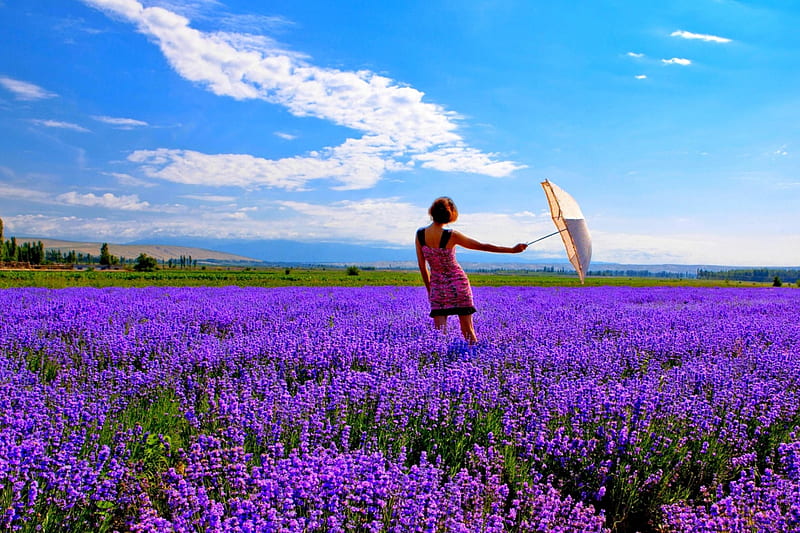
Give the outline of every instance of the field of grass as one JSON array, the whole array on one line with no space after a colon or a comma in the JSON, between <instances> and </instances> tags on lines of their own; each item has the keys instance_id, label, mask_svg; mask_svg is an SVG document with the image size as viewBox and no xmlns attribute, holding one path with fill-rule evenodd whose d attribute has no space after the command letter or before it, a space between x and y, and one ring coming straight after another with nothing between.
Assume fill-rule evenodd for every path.
<instances>
[{"instance_id":1,"label":"field of grass","mask_svg":"<svg viewBox=\"0 0 800 533\"><path fill-rule=\"evenodd\" d=\"M357 275L351 275L346 268L281 268L265 269L163 270L153 272L107 271L0 270L0 288L23 287L61 288L70 287L91 287L202 286L217 287L228 286L277 287L306 286L310 287L331 286L357 287L362 286L413 286L422 285L418 271L404 270L359 269ZM577 275L515 270L490 272L468 272L472 286L580 286ZM764 283L731 281L641 277L587 277L585 285L590 286L630 286L635 287L658 286L726 287L756 287L769 285Z\"/></svg>"}]
</instances>

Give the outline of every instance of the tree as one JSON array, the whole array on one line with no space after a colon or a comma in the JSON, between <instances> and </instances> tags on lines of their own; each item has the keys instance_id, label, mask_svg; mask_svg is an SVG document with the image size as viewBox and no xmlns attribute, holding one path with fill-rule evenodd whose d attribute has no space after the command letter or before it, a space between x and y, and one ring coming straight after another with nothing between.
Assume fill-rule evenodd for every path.
<instances>
[{"instance_id":1,"label":"tree","mask_svg":"<svg viewBox=\"0 0 800 533\"><path fill-rule=\"evenodd\" d=\"M45 263L45 249L42 241L38 241L35 243L30 243L30 248L28 261L33 264L39 265Z\"/></svg>"},{"instance_id":2,"label":"tree","mask_svg":"<svg viewBox=\"0 0 800 533\"><path fill-rule=\"evenodd\" d=\"M148 272L152 271L157 270L158 266L156 259L143 253L141 253L137 258L133 268L137 271L141 272L146 271Z\"/></svg>"},{"instance_id":3,"label":"tree","mask_svg":"<svg viewBox=\"0 0 800 533\"><path fill-rule=\"evenodd\" d=\"M111 262L110 260L111 254L110 256L109 248L107 243L102 243L100 250L100 265L110 266Z\"/></svg>"},{"instance_id":4,"label":"tree","mask_svg":"<svg viewBox=\"0 0 800 533\"><path fill-rule=\"evenodd\" d=\"M104 266L108 266L115 265L119 263L119 258L110 254L109 247L108 243L103 243L100 250L100 259L99 264Z\"/></svg>"},{"instance_id":5,"label":"tree","mask_svg":"<svg viewBox=\"0 0 800 533\"><path fill-rule=\"evenodd\" d=\"M782 283L779 277L779 276L776 275L773 280L773 286L776 287L781 287L782 285Z\"/></svg>"},{"instance_id":6,"label":"tree","mask_svg":"<svg viewBox=\"0 0 800 533\"><path fill-rule=\"evenodd\" d=\"M35 265L39 265L46 262L45 249L41 240L36 242L25 242L20 245L16 246L15 259L13 260L28 263Z\"/></svg>"}]
</instances>

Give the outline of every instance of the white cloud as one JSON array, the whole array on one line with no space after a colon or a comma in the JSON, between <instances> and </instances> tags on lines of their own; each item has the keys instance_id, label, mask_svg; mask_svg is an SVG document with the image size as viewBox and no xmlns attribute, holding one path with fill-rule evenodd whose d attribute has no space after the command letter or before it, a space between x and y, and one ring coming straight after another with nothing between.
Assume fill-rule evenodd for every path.
<instances>
[{"instance_id":1,"label":"white cloud","mask_svg":"<svg viewBox=\"0 0 800 533\"><path fill-rule=\"evenodd\" d=\"M643 58L645 55L646 54L633 52L628 52L626 55L633 58Z\"/></svg>"},{"instance_id":2,"label":"white cloud","mask_svg":"<svg viewBox=\"0 0 800 533\"><path fill-rule=\"evenodd\" d=\"M291 239L303 241L347 241L353 243L379 243L383 245L397 244L413 248L413 231L428 219L424 208L392 199L367 199L329 204L318 204L298 202L282 202L262 203L257 210L250 208L223 210L215 207L204 211L200 217L195 209L190 215L185 213L161 214L156 218L137 216L127 220L118 218L125 214L117 211L113 224L108 218L32 216L4 216L4 221L11 220L14 231L31 235L47 235L53 238L73 238L77 235L90 235L92 240L106 238L110 234L116 242L169 235L200 237L256 239ZM112 233L108 231L109 227L116 228Z\"/></svg>"},{"instance_id":3,"label":"white cloud","mask_svg":"<svg viewBox=\"0 0 800 533\"><path fill-rule=\"evenodd\" d=\"M661 59L662 63L667 64L675 64L683 66L687 66L691 64L691 60L683 58L673 58L669 59Z\"/></svg>"},{"instance_id":4,"label":"white cloud","mask_svg":"<svg viewBox=\"0 0 800 533\"><path fill-rule=\"evenodd\" d=\"M509 246L521 242L529 242L551 233L555 230L548 211L544 207L542 212L537 214L529 211L514 213L500 213L484 212L460 214L457 222L453 227L477 240L494 244ZM563 246L559 238L556 236L536 243L534 250L558 254L562 254Z\"/></svg>"},{"instance_id":5,"label":"white cloud","mask_svg":"<svg viewBox=\"0 0 800 533\"><path fill-rule=\"evenodd\" d=\"M283 201L276 204L295 214L280 217L289 223L283 231L292 232L295 238L306 240L312 239L339 240L350 242L380 242L396 246L411 246L416 229L429 223L428 206L419 206L393 198L373 198L356 201L343 201L327 204ZM482 213L462 213L452 227L480 241L506 245L529 241L552 231L552 222L548 214L537 215L531 212L509 213ZM545 248L549 245L557 254L560 242L545 243ZM297 218L304 222L298 225Z\"/></svg>"},{"instance_id":6,"label":"white cloud","mask_svg":"<svg viewBox=\"0 0 800 533\"><path fill-rule=\"evenodd\" d=\"M220 0L150 0L149 4L153 6L157 6L167 10L175 12L187 17L206 17L208 13L221 4Z\"/></svg>"},{"instance_id":7,"label":"white cloud","mask_svg":"<svg viewBox=\"0 0 800 533\"><path fill-rule=\"evenodd\" d=\"M106 240L118 243L137 238L157 229L157 225L151 222L141 222L134 220L114 221L104 218L85 218L73 216L63 217L44 215L17 215L13 216L3 217L9 230L19 234L35 236L47 236L48 238L72 240L80 239L81 234L87 240Z\"/></svg>"},{"instance_id":8,"label":"white cloud","mask_svg":"<svg viewBox=\"0 0 800 533\"><path fill-rule=\"evenodd\" d=\"M379 139L365 137L357 140L349 139L341 146L301 156L272 160L260 158L245 154L206 154L194 151L164 149L136 151L129 156L130 161L141 164L144 173L149 177L178 183L208 186L236 186L244 188L261 187L303 190L311 180L333 179L341 185L334 187L342 190L367 188L374 185L387 170L403 170L403 165L382 156L387 149Z\"/></svg>"},{"instance_id":9,"label":"white cloud","mask_svg":"<svg viewBox=\"0 0 800 533\"><path fill-rule=\"evenodd\" d=\"M642 80L647 79L647 76L645 75L637 75L636 74L635 79Z\"/></svg>"},{"instance_id":10,"label":"white cloud","mask_svg":"<svg viewBox=\"0 0 800 533\"><path fill-rule=\"evenodd\" d=\"M66 129L79 132L86 133L91 131L79 125L73 123L51 120L36 119L32 119L31 122L37 125L47 127L49 128Z\"/></svg>"},{"instance_id":11,"label":"white cloud","mask_svg":"<svg viewBox=\"0 0 800 533\"><path fill-rule=\"evenodd\" d=\"M1 183L0 184L0 197L7 199L12 199L32 201L47 203L51 198L46 194L40 191L18 187Z\"/></svg>"},{"instance_id":12,"label":"white cloud","mask_svg":"<svg viewBox=\"0 0 800 533\"><path fill-rule=\"evenodd\" d=\"M110 209L116 209L128 211L140 211L149 209L151 207L149 203L145 201L140 201L137 195L129 195L117 196L110 193L106 193L99 196L92 193L80 194L74 191L72 191L57 196L55 200L70 205L93 207L100 207Z\"/></svg>"},{"instance_id":13,"label":"white cloud","mask_svg":"<svg viewBox=\"0 0 800 533\"><path fill-rule=\"evenodd\" d=\"M35 202L45 204L64 204L77 206L100 207L130 211L140 211L149 209L153 207L146 201L140 201L137 195L117 196L111 193L106 193L98 196L92 193L80 194L74 191L56 195L33 189L28 189L0 183L0 196L6 199L14 199Z\"/></svg>"},{"instance_id":14,"label":"white cloud","mask_svg":"<svg viewBox=\"0 0 800 533\"><path fill-rule=\"evenodd\" d=\"M32 83L7 77L0 77L0 85L14 94L17 100L28 101L33 101L57 97L58 95Z\"/></svg>"},{"instance_id":15,"label":"white cloud","mask_svg":"<svg viewBox=\"0 0 800 533\"><path fill-rule=\"evenodd\" d=\"M788 149L787 151L788 146L785 144L783 145L773 152L773 155L782 156L788 156L789 154Z\"/></svg>"},{"instance_id":16,"label":"white cloud","mask_svg":"<svg viewBox=\"0 0 800 533\"><path fill-rule=\"evenodd\" d=\"M228 196L205 194L200 195L181 195L182 198L207 202L222 203L231 203L236 201L236 197L232 196Z\"/></svg>"},{"instance_id":17,"label":"white cloud","mask_svg":"<svg viewBox=\"0 0 800 533\"><path fill-rule=\"evenodd\" d=\"M733 41L730 39L712 35L694 33L682 30L677 30L670 34L673 37L677 37L685 39L694 40L700 40L708 42L723 43L729 43Z\"/></svg>"},{"instance_id":18,"label":"white cloud","mask_svg":"<svg viewBox=\"0 0 800 533\"><path fill-rule=\"evenodd\" d=\"M800 249L800 234L790 235L757 234L745 235L724 235L708 233L674 234L661 235L598 231L593 231L593 260L635 264L660 264L667 263L680 264L762 266L797 266L796 250Z\"/></svg>"},{"instance_id":19,"label":"white cloud","mask_svg":"<svg viewBox=\"0 0 800 533\"><path fill-rule=\"evenodd\" d=\"M399 201L395 198L376 198L357 201L343 201L330 204L318 204L289 201L277 202L277 205L295 213L287 218L292 222L283 230L303 240L319 239L328 240L342 240L350 242L380 242L405 245L413 242L413 234L419 222L425 220L425 210L406 202ZM298 225L296 220L304 220L303 224Z\"/></svg>"},{"instance_id":20,"label":"white cloud","mask_svg":"<svg viewBox=\"0 0 800 533\"><path fill-rule=\"evenodd\" d=\"M274 132L274 135L285 140L294 140L298 138L296 137L298 136L283 132Z\"/></svg>"},{"instance_id":21,"label":"white cloud","mask_svg":"<svg viewBox=\"0 0 800 533\"><path fill-rule=\"evenodd\" d=\"M284 106L295 116L319 118L364 133L361 139L348 139L339 147L325 148L320 155L312 154L274 161L258 160L245 155L207 156L222 157L223 164L243 165L251 170L247 176L224 175L231 180L225 184L279 186L298 189L308 180L329 177L342 183L341 188L370 188L389 170L408 167L411 160L422 161L423 166L448 171L468 171L495 177L506 176L522 166L468 146L457 131L460 117L437 104L424 101L421 91L369 71L346 71L312 65L302 55L283 50L267 37L238 33L205 33L191 27L187 18L160 7L145 7L136 0L83 0L88 4L133 22L141 32L152 38L175 70L186 79L201 84L215 94L240 100L258 99ZM200 168L183 165L157 171L159 177L189 183L207 183L211 177ZM192 154L196 158L203 154L163 150L162 155L174 162ZM153 175L153 160L138 153L131 159L149 165L148 172ZM278 178L266 176L254 166L278 171Z\"/></svg>"},{"instance_id":22,"label":"white cloud","mask_svg":"<svg viewBox=\"0 0 800 533\"><path fill-rule=\"evenodd\" d=\"M156 186L156 183L140 179L125 173L109 172L111 173L103 173L112 177L113 177L122 185L130 187L152 187Z\"/></svg>"},{"instance_id":23,"label":"white cloud","mask_svg":"<svg viewBox=\"0 0 800 533\"><path fill-rule=\"evenodd\" d=\"M460 142L414 156L414 160L421 161L423 167L449 172L470 172L488 175L494 177L502 177L508 175L518 168L514 163L507 161L496 161L492 159L498 154L487 154Z\"/></svg>"},{"instance_id":24,"label":"white cloud","mask_svg":"<svg viewBox=\"0 0 800 533\"><path fill-rule=\"evenodd\" d=\"M240 209L233 212L225 213L221 217L227 221L248 221L251 219L248 215L248 209Z\"/></svg>"},{"instance_id":25,"label":"white cloud","mask_svg":"<svg viewBox=\"0 0 800 533\"><path fill-rule=\"evenodd\" d=\"M104 116L93 116L92 118L100 122L122 129L132 129L138 127L144 127L149 125L147 122L139 120L128 118Z\"/></svg>"},{"instance_id":26,"label":"white cloud","mask_svg":"<svg viewBox=\"0 0 800 533\"><path fill-rule=\"evenodd\" d=\"M224 210L219 206L201 212L159 213L157 217L144 217L137 213L129 219L120 218L131 212L116 210L113 218L63 217L44 215L5 215L6 228L18 234L37 235L75 240L76 236L86 235L89 240L107 240L115 242L138 239L150 239L157 243L160 236L173 235L238 239L290 239L309 242L313 241L344 242L408 248L412 258L414 230L428 223L427 207L391 198L370 198L357 201L345 201L326 204L290 201L262 203L257 207ZM589 220L593 241L593 260L634 264L675 264L796 266L800 234L777 235L760 233L727 235L706 232L678 233L635 233L597 227ZM530 241L553 232L553 224L544 207L540 212L494 213L490 212L462 213L454 228L480 241L504 245ZM557 235L532 245L527 255L546 260L566 260L564 247ZM498 256L499 261L514 260L512 256ZM31 194L30 190L16 190L17 195ZM0 195L10 190L0 186Z\"/></svg>"}]
</instances>

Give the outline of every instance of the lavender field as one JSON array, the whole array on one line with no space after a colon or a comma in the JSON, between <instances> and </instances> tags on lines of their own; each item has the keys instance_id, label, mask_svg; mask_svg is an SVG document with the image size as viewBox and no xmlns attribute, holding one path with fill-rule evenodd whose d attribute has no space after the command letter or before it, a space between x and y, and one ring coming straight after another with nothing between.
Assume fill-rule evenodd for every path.
<instances>
[{"instance_id":1,"label":"lavender field","mask_svg":"<svg viewBox=\"0 0 800 533\"><path fill-rule=\"evenodd\" d=\"M418 287L324 288L159 288L7 289L0 294L0 531L400 532L603 531L800 531L800 291L787 289L476 287L478 346L463 344L455 321L446 335L432 330L424 290Z\"/></svg>"}]
</instances>

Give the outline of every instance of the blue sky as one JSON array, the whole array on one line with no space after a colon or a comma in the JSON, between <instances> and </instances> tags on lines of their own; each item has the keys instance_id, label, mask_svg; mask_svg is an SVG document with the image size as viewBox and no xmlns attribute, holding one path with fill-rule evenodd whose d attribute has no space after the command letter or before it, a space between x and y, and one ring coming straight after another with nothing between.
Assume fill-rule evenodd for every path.
<instances>
[{"instance_id":1,"label":"blue sky","mask_svg":"<svg viewBox=\"0 0 800 533\"><path fill-rule=\"evenodd\" d=\"M509 245L554 231L540 183L546 177L573 195L581 206L594 240L595 262L800 266L800 178L797 155L800 148L800 6L792 1L745 2L728 0L547 2L537 0L360 2L350 1L259 2L236 0L0 0L0 193L0 213L8 235L114 242L161 241L178 238L274 239L408 248L413 259L413 230L427 223L427 207L439 194L454 197L462 215L454 227L480 240ZM563 260L563 248L556 237L530 247L526 259Z\"/></svg>"}]
</instances>

